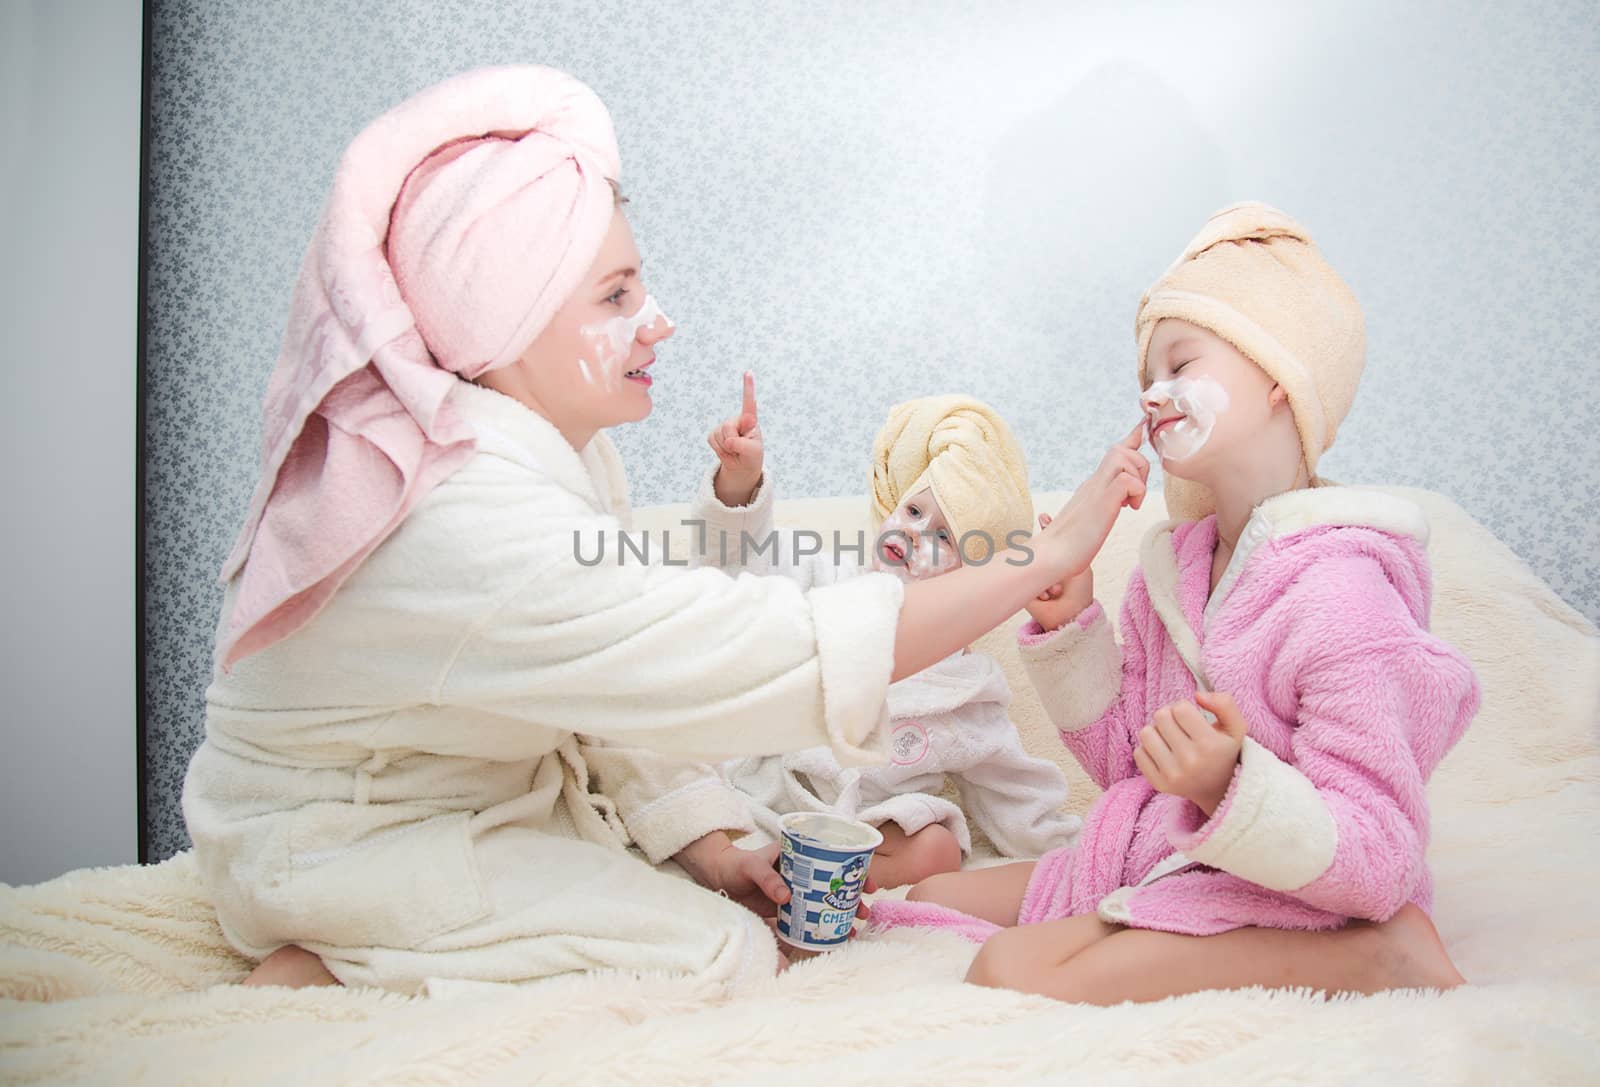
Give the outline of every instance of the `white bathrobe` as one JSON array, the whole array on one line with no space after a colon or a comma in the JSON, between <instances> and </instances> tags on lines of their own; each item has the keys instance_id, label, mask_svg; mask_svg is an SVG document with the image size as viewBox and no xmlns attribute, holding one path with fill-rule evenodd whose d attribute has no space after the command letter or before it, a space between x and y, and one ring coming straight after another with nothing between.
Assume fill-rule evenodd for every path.
<instances>
[{"instance_id":1,"label":"white bathrobe","mask_svg":"<svg viewBox=\"0 0 1600 1087\"><path fill-rule=\"evenodd\" d=\"M1011 694L1000 665L987 655L960 652L889 686L887 697L891 734L888 766L843 766L826 745L792 753L728 760L721 768L728 781L749 799L757 830L739 844L753 849L780 836L779 816L797 811L828 811L879 826L892 820L909 835L937 822L955 834L965 855L972 851L968 815L1003 855L1033 858L1071 842L1082 821L1061 811L1069 795L1065 776L1057 764L1026 754L1007 710ZM779 575L808 590L851 583L867 571L850 552L834 553L832 539L822 541L819 554L804 554L820 545L775 528L770 472L746 507L729 508L714 497L714 468L704 477L692 508L686 532L691 557L698 564L762 575ZM948 776L955 780L960 806L940 794Z\"/></svg>"},{"instance_id":2,"label":"white bathrobe","mask_svg":"<svg viewBox=\"0 0 1600 1087\"><path fill-rule=\"evenodd\" d=\"M303 630L215 676L207 694L206 734L184 783L184 815L225 933L243 953L258 958L289 942L314 950L341 981L415 992L448 980L523 982L605 968L695 974L731 986L772 974L778 962L771 932L754 914L630 853L630 843L655 865L714 829L750 829L744 802L705 763L830 743L845 762L883 761L885 702L902 587L889 575L806 591L787 581L620 560L617 535L629 518L625 480L613 446L601 433L579 454L542 418L500 394L462 382L453 401L479 437L477 457L430 494Z\"/></svg>"}]
</instances>

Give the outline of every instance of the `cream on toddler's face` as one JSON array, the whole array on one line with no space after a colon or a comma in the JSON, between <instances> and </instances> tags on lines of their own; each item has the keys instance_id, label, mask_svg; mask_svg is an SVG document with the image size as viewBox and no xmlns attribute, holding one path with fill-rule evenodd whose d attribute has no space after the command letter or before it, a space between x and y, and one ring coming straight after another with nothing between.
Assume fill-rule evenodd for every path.
<instances>
[{"instance_id":1,"label":"cream on toddler's face","mask_svg":"<svg viewBox=\"0 0 1600 1087\"><path fill-rule=\"evenodd\" d=\"M876 571L890 573L908 582L934 577L960 567L962 563L955 536L930 488L924 488L906 497L882 523L872 546L869 566Z\"/></svg>"},{"instance_id":2,"label":"cream on toddler's face","mask_svg":"<svg viewBox=\"0 0 1600 1087\"><path fill-rule=\"evenodd\" d=\"M1275 381L1228 342L1208 330L1178 319L1164 319L1156 325L1145 357L1149 384L1140 396L1149 439L1165 470L1180 478L1195 479L1211 468L1246 453L1278 412L1288 417L1288 401Z\"/></svg>"}]
</instances>

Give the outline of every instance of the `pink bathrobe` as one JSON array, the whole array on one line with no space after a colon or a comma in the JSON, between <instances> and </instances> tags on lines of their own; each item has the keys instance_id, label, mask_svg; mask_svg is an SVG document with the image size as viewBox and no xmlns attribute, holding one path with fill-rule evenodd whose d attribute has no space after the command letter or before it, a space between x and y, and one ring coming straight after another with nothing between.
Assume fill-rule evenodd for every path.
<instances>
[{"instance_id":1,"label":"pink bathrobe","mask_svg":"<svg viewBox=\"0 0 1600 1087\"><path fill-rule=\"evenodd\" d=\"M1416 505L1379 492L1329 486L1279 495L1257 507L1215 592L1208 594L1216 519L1159 525L1146 539L1124 601L1120 647L1098 604L1061 630L1046 634L1032 623L1021 632L1022 655L1043 703L1071 751L1105 792L1090 812L1078 842L1041 858L1024 898L1019 924L1090 913L1129 926L1204 936L1250 925L1311 930L1336 928L1349 918L1388 919L1408 902L1429 906L1427 777L1464 731L1479 703L1475 674L1462 655L1427 632L1431 576L1425 553L1427 523ZM1135 767L1138 732L1161 706L1194 697L1198 679L1233 696L1249 725L1238 769L1224 799L1209 820L1191 801L1155 792ZM922 914L912 902L900 912L884 902L879 924L945 923L981 940L988 926Z\"/></svg>"}]
</instances>

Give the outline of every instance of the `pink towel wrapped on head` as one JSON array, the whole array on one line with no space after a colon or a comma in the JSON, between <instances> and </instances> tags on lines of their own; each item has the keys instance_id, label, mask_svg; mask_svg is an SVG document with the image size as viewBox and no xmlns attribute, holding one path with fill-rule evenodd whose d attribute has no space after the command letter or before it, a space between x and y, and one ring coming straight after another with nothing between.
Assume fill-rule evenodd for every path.
<instances>
[{"instance_id":1,"label":"pink towel wrapped on head","mask_svg":"<svg viewBox=\"0 0 1600 1087\"><path fill-rule=\"evenodd\" d=\"M222 570L222 580L240 579L220 651L225 668L291 634L311 619L363 560L391 534L424 496L474 455L474 436L446 400L456 383L517 361L588 272L611 221L620 163L610 119L602 103L584 84L554 69L517 65L471 71L423 91L377 119L350 143L340 162L325 211L304 257L281 350L265 402L262 470L242 532Z\"/></svg>"}]
</instances>

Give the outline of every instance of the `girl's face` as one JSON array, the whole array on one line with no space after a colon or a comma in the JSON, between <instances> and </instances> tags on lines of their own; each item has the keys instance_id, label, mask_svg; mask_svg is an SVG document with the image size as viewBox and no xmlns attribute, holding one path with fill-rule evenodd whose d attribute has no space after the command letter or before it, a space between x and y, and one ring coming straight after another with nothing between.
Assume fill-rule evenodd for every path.
<instances>
[{"instance_id":1,"label":"girl's face","mask_svg":"<svg viewBox=\"0 0 1600 1087\"><path fill-rule=\"evenodd\" d=\"M1285 392L1265 372L1216 334L1181 320L1164 319L1155 326L1146 357L1149 384L1140 397L1150 443L1162 460L1163 469L1180 478L1200 481L1267 448L1264 438L1273 427L1294 426Z\"/></svg>"},{"instance_id":2,"label":"girl's face","mask_svg":"<svg viewBox=\"0 0 1600 1087\"><path fill-rule=\"evenodd\" d=\"M909 496L883 521L873 545L870 567L877 571L890 573L908 582L934 577L962 566L955 537L930 488L924 488Z\"/></svg>"},{"instance_id":3,"label":"girl's face","mask_svg":"<svg viewBox=\"0 0 1600 1087\"><path fill-rule=\"evenodd\" d=\"M589 272L574 293L516 363L480 376L479 383L517 399L549 420L579 449L601 428L644 419L652 411L650 366L656 361L654 347L673 334L674 325L647 294L640 272L641 261L629 225L619 208Z\"/></svg>"}]
</instances>

